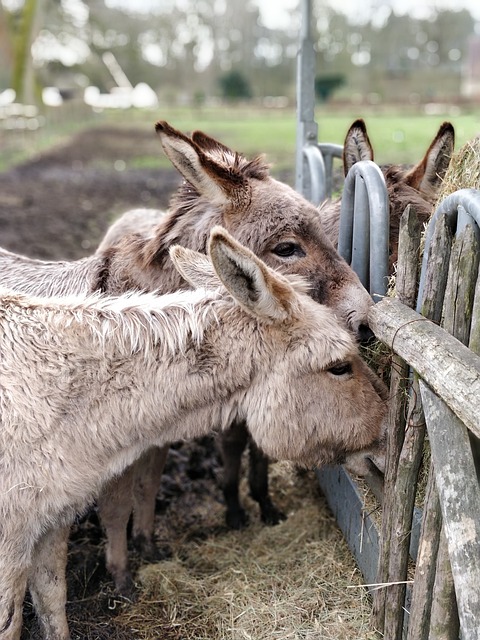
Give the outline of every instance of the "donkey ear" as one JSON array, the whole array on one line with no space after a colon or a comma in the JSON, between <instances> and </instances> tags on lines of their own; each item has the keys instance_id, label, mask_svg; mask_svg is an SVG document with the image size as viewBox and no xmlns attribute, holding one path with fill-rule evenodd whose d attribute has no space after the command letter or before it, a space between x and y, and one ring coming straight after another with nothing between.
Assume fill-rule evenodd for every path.
<instances>
[{"instance_id":1,"label":"donkey ear","mask_svg":"<svg viewBox=\"0 0 480 640\"><path fill-rule=\"evenodd\" d=\"M209 136L203 132L197 130L192 133L192 138L193 142L197 144L203 151L208 152L218 152L235 156L235 152L230 149L215 139Z\"/></svg>"},{"instance_id":2,"label":"donkey ear","mask_svg":"<svg viewBox=\"0 0 480 640\"><path fill-rule=\"evenodd\" d=\"M412 169L405 176L407 184L421 193L426 197L434 201L443 179L448 168L454 151L455 135L453 124L445 121L440 127L434 139L430 145L423 159Z\"/></svg>"},{"instance_id":3,"label":"donkey ear","mask_svg":"<svg viewBox=\"0 0 480 640\"><path fill-rule=\"evenodd\" d=\"M220 284L211 262L206 255L178 245L175 245L169 248L169 255L175 267L186 281L194 288L204 287L207 288L216 288Z\"/></svg>"},{"instance_id":4,"label":"donkey ear","mask_svg":"<svg viewBox=\"0 0 480 640\"><path fill-rule=\"evenodd\" d=\"M344 171L345 177L353 165L360 161L374 161L374 152L368 136L366 126L363 119L358 119L353 122L348 131L344 142L343 159Z\"/></svg>"},{"instance_id":5,"label":"donkey ear","mask_svg":"<svg viewBox=\"0 0 480 640\"><path fill-rule=\"evenodd\" d=\"M209 252L215 271L223 284L240 305L253 315L270 322L280 322L293 315L293 310L297 299L297 295L292 286L286 279L266 265L248 249L240 244L222 227L216 226L211 231L209 247Z\"/></svg>"},{"instance_id":6,"label":"donkey ear","mask_svg":"<svg viewBox=\"0 0 480 640\"><path fill-rule=\"evenodd\" d=\"M157 122L155 128L160 138L162 146L168 158L181 174L200 194L204 196L213 204L222 206L228 204L232 198L232 191L243 185L239 175L234 175L224 166L216 162L209 154L205 153L197 143L172 127L167 122Z\"/></svg>"}]
</instances>

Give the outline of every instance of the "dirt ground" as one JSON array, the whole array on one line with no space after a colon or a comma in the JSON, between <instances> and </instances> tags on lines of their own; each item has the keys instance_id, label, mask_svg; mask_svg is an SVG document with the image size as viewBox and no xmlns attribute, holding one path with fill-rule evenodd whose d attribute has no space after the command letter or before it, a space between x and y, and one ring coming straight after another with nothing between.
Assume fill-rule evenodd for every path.
<instances>
[{"instance_id":1,"label":"dirt ground","mask_svg":"<svg viewBox=\"0 0 480 640\"><path fill-rule=\"evenodd\" d=\"M67 142L9 171L0 173L0 243L4 248L43 259L77 259L92 252L111 221L125 210L137 207L165 208L180 179L175 169L125 169L126 162L136 157L162 155L160 143L153 130L102 127L90 129L76 135Z\"/></svg>"},{"instance_id":2,"label":"dirt ground","mask_svg":"<svg viewBox=\"0 0 480 640\"><path fill-rule=\"evenodd\" d=\"M174 169L127 169L124 164L136 156L161 154L160 144L154 133L144 129L103 127L85 131L72 137L69 141L21 165L0 174L0 245L10 250L42 259L77 259L92 252L112 220L126 209L137 207L166 207L170 196L181 180ZM170 455L157 503L156 536L160 553L168 558L170 542L180 537L195 541L216 535L224 529L217 519L209 525L208 511L223 502L219 483L220 463L211 438L205 438L197 442L176 446ZM90 513L74 525L70 543L68 574L68 614L73 640L136 640L137 635L123 625L116 625L115 618L130 605L114 594L112 582L105 570L103 551L103 535L93 508ZM25 622L22 640L40 639L31 605L27 600L24 611ZM140 567L141 561L132 550L131 557L134 570ZM312 483L312 476L303 476L298 482ZM326 509L319 498L319 508ZM181 638L181 634L169 637Z\"/></svg>"}]
</instances>

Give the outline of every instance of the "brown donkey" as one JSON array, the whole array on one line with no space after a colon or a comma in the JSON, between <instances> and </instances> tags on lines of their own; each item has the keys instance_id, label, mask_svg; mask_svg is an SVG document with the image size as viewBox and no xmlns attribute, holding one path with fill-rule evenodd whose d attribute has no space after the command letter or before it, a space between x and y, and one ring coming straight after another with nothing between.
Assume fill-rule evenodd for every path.
<instances>
[{"instance_id":1,"label":"brown donkey","mask_svg":"<svg viewBox=\"0 0 480 640\"><path fill-rule=\"evenodd\" d=\"M412 167L406 168L399 165L381 165L381 169L384 174L390 207L390 268L392 272L398 257L398 239L400 219L408 203L413 205L421 222L427 222L432 214L437 195L453 154L455 137L452 123L443 122L422 160ZM355 162L367 160L374 161L374 151L368 136L365 123L361 118L352 124L347 133L344 144L343 163L345 177ZM319 211L323 227L336 247L338 243L341 200L323 202L319 207Z\"/></svg>"},{"instance_id":2,"label":"brown donkey","mask_svg":"<svg viewBox=\"0 0 480 640\"><path fill-rule=\"evenodd\" d=\"M316 208L288 186L272 178L262 158L249 160L199 131L188 137L162 121L155 126L165 152L186 180L172 200L171 208L149 235L129 233L116 245L94 256L72 263L33 260L0 250L0 285L40 295L63 295L97 290L112 294L133 290L173 292L185 286L185 282L169 259L169 246L177 244L206 253L210 230L219 223L271 267L279 271L303 276L309 287L309 294L314 300L332 308L358 338L368 332L367 317L372 301L353 271L338 254L322 228ZM131 581L127 566L126 528L132 509L132 477L136 475L133 538L148 552L155 549L152 543L155 497L167 449L151 448L140 461L112 482L99 496L99 511L107 533L107 564L119 591L128 591ZM244 518L238 503L236 469L227 465L226 494L240 521ZM246 440L245 423L237 420L232 434L223 445L228 454L231 441ZM269 501L266 487L260 487L267 498L261 506L264 519L278 520L281 516Z\"/></svg>"}]
</instances>

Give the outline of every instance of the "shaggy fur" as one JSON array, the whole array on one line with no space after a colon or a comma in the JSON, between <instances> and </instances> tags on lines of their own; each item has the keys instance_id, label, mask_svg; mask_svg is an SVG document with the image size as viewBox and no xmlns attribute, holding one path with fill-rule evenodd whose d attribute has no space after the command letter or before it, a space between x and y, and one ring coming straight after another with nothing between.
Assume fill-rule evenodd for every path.
<instances>
[{"instance_id":1,"label":"shaggy fur","mask_svg":"<svg viewBox=\"0 0 480 640\"><path fill-rule=\"evenodd\" d=\"M398 243L400 219L407 205L412 204L420 221L424 223L428 221L433 212L433 208L444 176L448 168L454 149L454 127L448 122L443 122L422 160L415 166L407 169L397 165L386 165L381 167L386 182L390 207L390 270L393 271L398 258ZM355 162L366 160L374 161L374 152L368 136L366 126L363 120L359 119L352 124L345 138L343 160L345 177ZM338 242L341 200L323 202L319 209L320 216L325 230L336 247Z\"/></svg>"},{"instance_id":2,"label":"shaggy fur","mask_svg":"<svg viewBox=\"0 0 480 640\"><path fill-rule=\"evenodd\" d=\"M40 299L0 289L0 605L0 640L19 640L22 606L27 581L46 637L65 640L69 637L64 608L65 582L64 568L66 548L51 547L64 541L59 529L72 521L112 476L120 473L150 446L203 435L215 428L225 428L235 417L247 420L252 438L270 456L308 465L354 461L383 451L385 404L379 394L378 384L358 353L352 338L328 308L318 305L305 294L305 286L274 272L219 227L213 230L209 251L213 265L203 255L177 246L170 252L177 268L196 290L158 298L152 294L129 294L114 299L100 296Z\"/></svg>"},{"instance_id":3,"label":"shaggy fur","mask_svg":"<svg viewBox=\"0 0 480 640\"><path fill-rule=\"evenodd\" d=\"M0 252L0 284L40 295L60 295L98 290L113 294L120 294L130 290L173 292L185 286L185 282L167 257L170 246L176 243L205 253L211 227L220 224L271 266L284 273L297 273L305 278L313 299L332 308L360 338L364 331L371 299L350 267L339 256L320 225L317 209L289 187L273 179L263 159L248 160L203 133L196 132L189 138L162 121L156 126L164 151L186 180L173 199L170 209L149 232L141 225L139 232L120 233L121 241L109 241L97 255L72 263L51 263ZM126 528L135 498L133 538L146 556L156 554L152 540L155 497L167 450L152 449L137 465L105 487L98 499L99 513L107 533L107 567L112 574L118 591L128 593L132 584L127 564ZM239 527L247 518L238 501L237 463L239 459L238 441L246 443L247 433L244 423L236 423L222 440L223 452L234 460L225 464L225 488L230 522ZM268 486L252 487L252 493L260 503L263 520L277 523L282 516L268 498ZM266 468L267 460L256 451L256 468ZM132 490L136 470L140 470L133 497ZM137 225L139 216L131 213Z\"/></svg>"},{"instance_id":4,"label":"shaggy fur","mask_svg":"<svg viewBox=\"0 0 480 640\"><path fill-rule=\"evenodd\" d=\"M150 251L156 251L155 257L162 261L170 242L193 243L201 251L203 227L209 211L208 197L203 196L193 185L195 181L188 179L188 173L183 168L183 174L187 180L174 197L170 212L144 209L127 212L111 226L98 250L99 255L108 255L108 249L118 243L122 246L131 242L131 234L135 230L146 239L140 245L150 244ZM431 215L436 193L450 161L454 146L454 131L452 125L447 122L442 124L423 159L409 170L396 166L383 167L390 203L390 265L392 272L397 258L399 220L406 206L411 203L422 221L426 221ZM167 452L153 450L138 466L136 484L133 534L146 557L154 552L152 541L155 498ZM224 490L227 524L235 529L246 525L249 518L239 502L239 480L241 457L247 443L247 433L241 425L234 424L231 429L220 433L219 444L224 463ZM273 208L279 204L276 199L269 204L273 194L288 194L289 208L293 213L298 196L293 196L288 188L271 180L268 194L258 196L265 202L265 210L260 221L256 215L251 224L238 231L234 225L236 218L225 217L232 232L266 260L274 257L265 251L268 229L267 220L273 221L277 230L288 238L288 226L295 224L292 217L279 219ZM259 503L262 521L275 525L283 516L271 501L268 490L268 460L251 442L249 483L251 496ZM269 179L258 160L253 166L223 145L203 134L196 132L192 137L205 153L223 163L229 163L239 185L243 169L256 177L255 189ZM119 539L118 530L126 528L125 521L129 515L126 510L122 513L117 495L127 494L130 486L128 478L124 477L122 486L118 483L104 492L105 500L101 499L102 519L111 539ZM345 138L343 160L345 176L356 161L375 159L364 121L360 119L352 124ZM321 292L325 290L322 283L316 280L320 265L311 265L304 271L303 260L288 262L282 264L272 261L271 265L287 269L297 269L318 285L312 291L313 297L334 307L354 326L358 321L350 310L341 309L333 298L324 298ZM322 226L334 244L338 243L340 200L323 204L319 210ZM111 556L110 567L124 565L122 558L126 556L126 540L122 550L109 544L106 552ZM318 221L301 217L303 227L320 249ZM165 274L165 282L169 286L180 286L176 283L169 284ZM188 148L188 139L182 136L182 141ZM172 157L173 164L183 162ZM247 216L243 216L242 224L246 224ZM283 211L286 199L278 211ZM157 244L157 238L162 238L162 244ZM295 236L301 239L301 230ZM310 247L309 256L315 251ZM163 131L164 123L158 126ZM252 235L252 228L258 236Z\"/></svg>"},{"instance_id":5,"label":"shaggy fur","mask_svg":"<svg viewBox=\"0 0 480 640\"><path fill-rule=\"evenodd\" d=\"M73 262L58 262L40 261L16 254L0 248L0 286L6 287L17 288L24 293L48 296L65 296L71 294L87 294L98 290L103 291L105 286L104 280L108 270L108 259L104 256L97 256L86 258Z\"/></svg>"}]
</instances>

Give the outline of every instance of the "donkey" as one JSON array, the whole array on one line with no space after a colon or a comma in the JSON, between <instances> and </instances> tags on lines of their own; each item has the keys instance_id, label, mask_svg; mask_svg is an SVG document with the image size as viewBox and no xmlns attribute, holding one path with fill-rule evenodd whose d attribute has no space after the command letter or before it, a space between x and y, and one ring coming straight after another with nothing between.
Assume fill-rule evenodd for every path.
<instances>
[{"instance_id":1,"label":"donkey","mask_svg":"<svg viewBox=\"0 0 480 640\"><path fill-rule=\"evenodd\" d=\"M421 161L411 168L405 168L398 165L384 165L380 167L385 177L390 207L390 270L392 274L398 258L398 240L400 219L407 205L412 204L421 222L426 223L432 214L443 179L448 168L454 151L455 135L452 123L443 122ZM369 139L365 122L358 118L350 127L345 137L343 156L343 165L345 177L355 162L365 160L374 161L374 151ZM323 227L335 246L338 242L341 201L337 199L322 203L319 208L319 212Z\"/></svg>"},{"instance_id":2,"label":"donkey","mask_svg":"<svg viewBox=\"0 0 480 640\"><path fill-rule=\"evenodd\" d=\"M161 446L177 440L197 437L228 426L234 417L247 422L252 439L270 456L308 466L343 462L358 472L368 468L367 456L383 455L385 405L383 389L360 356L352 337L329 308L316 303L307 295L308 285L300 277L286 277L272 269L218 226L211 231L208 256L177 246L169 252L175 267L195 290L164 295L130 293L116 298L99 295L40 299L4 289L0 290L0 449L2 464L0 474L0 640L20 639L22 606L27 583L46 638L61 640L70 638L64 609L66 545L51 554L52 542L62 538L59 534L92 499L109 479L122 471L152 445Z\"/></svg>"},{"instance_id":3,"label":"donkey","mask_svg":"<svg viewBox=\"0 0 480 640\"><path fill-rule=\"evenodd\" d=\"M187 181L174 196L171 208L149 235L129 233L120 242L101 253L73 263L32 260L6 251L0 251L0 284L17 290L40 295L62 295L95 291L116 294L138 289L168 293L184 287L186 283L168 258L168 249L174 243L205 253L211 228L219 223L270 266L283 272L301 274L308 282L312 299L332 308L359 338L368 333L367 313L373 303L354 272L337 253L321 226L316 208L288 186L273 179L261 157L249 160L201 132L195 132L190 139L166 123L158 122L155 127L166 154ZM132 509L132 480L137 470L141 471L135 490L133 538L146 555L154 553L153 534L155 498L167 450L154 447L143 455L142 460L103 489L98 499L99 514L107 533L106 564L120 593L129 593L132 583L127 561L127 525ZM226 465L225 493L234 519L242 521L246 517L238 502L237 472L233 465ZM278 521L282 516L270 501L265 486L251 491L261 502L262 518ZM247 433L244 423L237 420L223 446L227 452L238 439L246 441ZM255 476L267 478L266 473Z\"/></svg>"},{"instance_id":4,"label":"donkey","mask_svg":"<svg viewBox=\"0 0 480 640\"><path fill-rule=\"evenodd\" d=\"M454 128L449 122L443 122L422 160L409 171L393 164L383 167L390 203L390 263L392 272L397 257L399 219L408 203L412 203L422 221L427 221L431 214L438 190L449 164L454 148ZM142 472L137 476L135 498L134 521L134 536L151 555L153 546L149 543L153 532L154 502L166 456L166 451L148 454L139 466ZM226 505L226 523L233 528L241 528L247 524L248 516L240 504L238 491L241 457L247 443L247 432L236 425L232 429L222 432L218 438L224 464L224 493ZM168 213L159 210L138 209L127 212L111 225L96 251L100 256L135 231L146 238L154 235L156 226L164 224L163 219ZM284 516L274 506L268 492L268 460L251 442L250 451L249 480L250 492L260 505L262 520L268 524L277 524ZM343 163L345 177L353 165L360 160L374 160L374 151L368 136L365 121L358 119L352 123L346 135L344 143ZM337 245L340 213L340 199L324 203L319 209L322 224L333 243ZM114 500L110 499L104 509L104 518L113 521L119 510ZM201 134L204 147L221 150L219 143ZM223 147L225 154L233 154L230 150ZM200 134L194 134L194 138L200 141ZM116 530L118 526L112 524L111 529ZM174 201L173 212L178 206ZM106 515L108 507L113 511Z\"/></svg>"}]
</instances>

